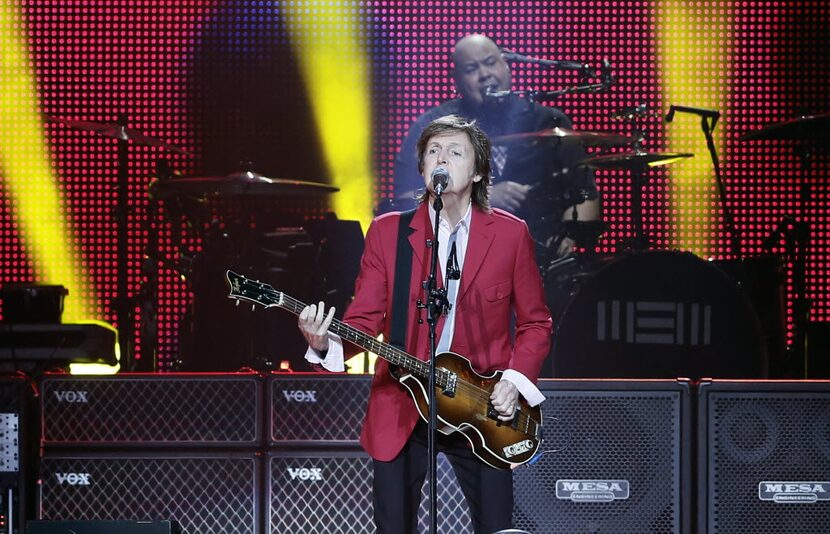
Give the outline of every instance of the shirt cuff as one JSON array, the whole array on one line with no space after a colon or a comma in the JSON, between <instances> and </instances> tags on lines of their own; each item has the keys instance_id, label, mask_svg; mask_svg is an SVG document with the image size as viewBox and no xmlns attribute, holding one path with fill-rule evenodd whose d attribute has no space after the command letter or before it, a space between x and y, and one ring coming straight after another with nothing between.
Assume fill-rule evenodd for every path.
<instances>
[{"instance_id":1,"label":"shirt cuff","mask_svg":"<svg viewBox=\"0 0 830 534\"><path fill-rule=\"evenodd\" d=\"M531 382L524 374L512 369L503 370L502 379L507 380L514 384L517 388L519 392L525 399L531 407L541 404L546 398L541 392L536 385Z\"/></svg>"},{"instance_id":2,"label":"shirt cuff","mask_svg":"<svg viewBox=\"0 0 830 534\"><path fill-rule=\"evenodd\" d=\"M330 372L345 372L344 352L342 340L338 335L332 333L328 333L329 341L329 347L324 356L318 351L309 346L305 354L305 360L312 364L318 364Z\"/></svg>"}]
</instances>

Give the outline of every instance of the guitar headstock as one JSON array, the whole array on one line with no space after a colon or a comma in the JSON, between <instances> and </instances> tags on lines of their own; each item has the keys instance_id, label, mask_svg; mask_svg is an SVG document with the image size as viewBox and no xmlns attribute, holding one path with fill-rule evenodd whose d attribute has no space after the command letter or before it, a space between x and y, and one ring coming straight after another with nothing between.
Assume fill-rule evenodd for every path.
<instances>
[{"instance_id":1,"label":"guitar headstock","mask_svg":"<svg viewBox=\"0 0 830 534\"><path fill-rule=\"evenodd\" d=\"M234 299L238 301L247 301L267 307L281 306L284 298L284 294L276 290L268 284L254 280L249 279L233 271L227 270L226 276L230 289L228 298Z\"/></svg>"}]
</instances>

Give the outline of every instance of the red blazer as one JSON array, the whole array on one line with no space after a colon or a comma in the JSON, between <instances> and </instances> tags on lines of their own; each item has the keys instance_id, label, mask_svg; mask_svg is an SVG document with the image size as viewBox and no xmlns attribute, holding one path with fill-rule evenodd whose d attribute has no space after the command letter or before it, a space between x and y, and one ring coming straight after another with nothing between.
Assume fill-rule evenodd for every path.
<instances>
[{"instance_id":1,"label":"red blazer","mask_svg":"<svg viewBox=\"0 0 830 534\"><path fill-rule=\"evenodd\" d=\"M489 214L473 208L469 238L456 305L456 325L451 350L468 358L477 372L483 373L510 368L520 372L535 382L550 348L552 325L535 256L535 246L524 221L498 209ZM343 318L347 324L372 335L381 332L388 341L390 334L396 251L400 213L389 213L374 219L367 233L360 271L356 282L355 297ZM378 359L360 443L372 457L382 461L390 461L400 452L419 418L415 405L407 390L390 375L387 362ZM406 349L409 354L427 361L429 353L429 332L425 310L416 310L415 303L424 296L421 284L428 277L430 256L424 242L434 235L426 204L421 204L409 225L412 232L408 239L413 249L408 311ZM511 346L510 329L512 310L516 315L515 343ZM443 316L437 326L439 340L444 324ZM348 352L358 352L352 347L347 347ZM419 315L425 320L418 325ZM444 286L440 276L438 286Z\"/></svg>"}]
</instances>

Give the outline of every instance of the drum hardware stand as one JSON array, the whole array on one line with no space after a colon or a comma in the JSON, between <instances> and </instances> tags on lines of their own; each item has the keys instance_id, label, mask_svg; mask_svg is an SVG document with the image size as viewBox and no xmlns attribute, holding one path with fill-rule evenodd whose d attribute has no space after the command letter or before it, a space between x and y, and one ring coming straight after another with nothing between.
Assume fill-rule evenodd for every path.
<instances>
[{"instance_id":1,"label":"drum hardware stand","mask_svg":"<svg viewBox=\"0 0 830 534\"><path fill-rule=\"evenodd\" d=\"M124 130L124 134L117 137L118 156L117 167L117 198L115 216L117 228L116 277L117 282L116 295L114 302L119 335L120 357L126 368L132 368L133 334L131 315L131 300L128 296L129 252L128 241L128 217L129 213L128 202L128 137ZM122 131L127 128L127 114L122 112L118 114L117 123Z\"/></svg>"},{"instance_id":2,"label":"drum hardware stand","mask_svg":"<svg viewBox=\"0 0 830 534\"><path fill-rule=\"evenodd\" d=\"M650 242L648 237L645 232L644 227L642 207L642 190L648 181L645 177L645 173L646 165L639 165L630 167L632 214L632 221L634 228L634 237L626 240L622 242L622 250L629 249L635 251L640 251L647 250L650 246ZM633 127L633 133L638 140L633 145L634 152L638 152L642 151L642 144L645 138L645 133L640 127Z\"/></svg>"},{"instance_id":3,"label":"drum hardware stand","mask_svg":"<svg viewBox=\"0 0 830 534\"><path fill-rule=\"evenodd\" d=\"M809 342L808 337L809 315L813 302L806 296L806 265L810 239L809 223L791 215L784 215L778 224L762 243L764 249L771 251L783 236L784 242L784 257L786 262L792 264L793 298L792 302L794 323L793 324L794 339L792 347L788 349L797 366L798 378L807 378L809 374ZM795 150L804 172L804 178L799 189L799 201L801 214L805 215L811 196L811 190L807 180L807 172L812 168L811 151L805 145L798 145Z\"/></svg>"},{"instance_id":4,"label":"drum hardware stand","mask_svg":"<svg viewBox=\"0 0 830 534\"><path fill-rule=\"evenodd\" d=\"M810 233L809 224L804 220L811 196L811 190L807 175L812 166L812 154L806 143L797 145L796 153L800 160L803 171L803 178L799 192L802 220L796 220L793 226L794 233L791 247L793 262L793 279L795 292L793 302L794 324L794 351L796 359L803 367L802 371L804 379L809 376L809 342L808 338L809 314L813 303L807 296L806 272L807 254L810 244Z\"/></svg>"},{"instance_id":5,"label":"drum hardware stand","mask_svg":"<svg viewBox=\"0 0 830 534\"><path fill-rule=\"evenodd\" d=\"M142 282L139 291L133 296L131 309L139 308L138 322L140 326L139 334L142 356L140 360L132 359L128 371L133 372L156 372L158 363L158 292L159 264L167 263L160 257L158 234L158 229L154 224L158 215L159 200L151 195L147 205L147 211L144 226L147 237L141 267ZM161 158L157 162L157 180L162 181L169 179L173 174L168 160ZM134 316L130 324L135 324Z\"/></svg>"},{"instance_id":6,"label":"drum hardware stand","mask_svg":"<svg viewBox=\"0 0 830 534\"><path fill-rule=\"evenodd\" d=\"M790 224L785 225L785 236L786 252L788 259L792 261L794 293L793 297L794 339L792 352L796 362L800 365L799 371L802 378L807 378L809 374L809 344L808 337L809 315L812 303L806 294L806 272L807 254L810 244L810 233L809 224L804 220L811 196L811 190L807 175L812 166L812 153L808 143L799 143L794 150L800 161L803 172L803 177L799 191L799 201L802 218L790 218Z\"/></svg>"},{"instance_id":7,"label":"drum hardware stand","mask_svg":"<svg viewBox=\"0 0 830 534\"><path fill-rule=\"evenodd\" d=\"M731 252L734 258L741 260L742 256L740 242L740 235L737 230L732 212L728 205L718 157L712 133L720 116L719 111L706 109L683 106L671 105L666 117L666 122L672 122L675 112L695 114L701 116L701 126L713 164L716 183L725 226L728 233Z\"/></svg>"}]
</instances>

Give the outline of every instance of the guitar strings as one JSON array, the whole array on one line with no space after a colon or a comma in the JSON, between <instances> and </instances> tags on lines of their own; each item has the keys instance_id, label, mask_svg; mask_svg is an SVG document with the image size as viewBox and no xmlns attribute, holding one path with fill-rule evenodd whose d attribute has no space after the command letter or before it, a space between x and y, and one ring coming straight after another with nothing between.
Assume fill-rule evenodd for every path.
<instances>
[{"instance_id":1,"label":"guitar strings","mask_svg":"<svg viewBox=\"0 0 830 534\"><path fill-rule=\"evenodd\" d=\"M520 407L515 416L516 420L516 425L524 434L529 434L529 422L535 425L533 436L535 437L535 432L539 427L539 423ZM478 402L482 402L486 405L489 405L489 392L477 386L467 382L459 381L459 386L471 391L470 396L477 397ZM297 314L305 308L306 304L283 293L281 294L286 302L291 304L291 311ZM332 323L340 329L348 328L349 330L353 330L360 336L365 337L367 342L374 344L374 339L366 334L349 326L338 319L334 319ZM390 346L398 355L410 358L420 365L426 362L413 357L391 345ZM279 297L275 299L279 302Z\"/></svg>"}]
</instances>

